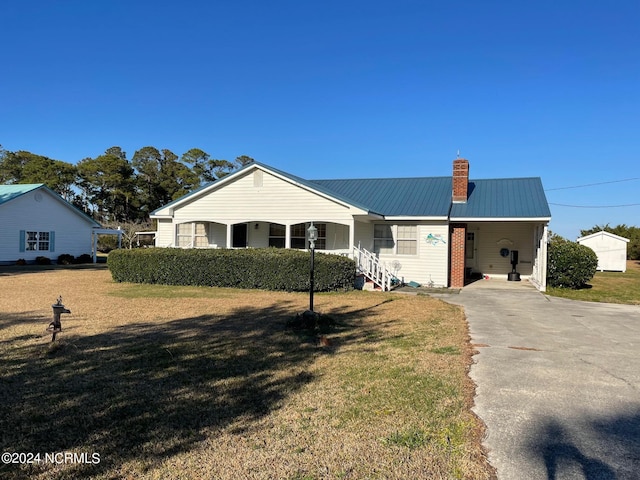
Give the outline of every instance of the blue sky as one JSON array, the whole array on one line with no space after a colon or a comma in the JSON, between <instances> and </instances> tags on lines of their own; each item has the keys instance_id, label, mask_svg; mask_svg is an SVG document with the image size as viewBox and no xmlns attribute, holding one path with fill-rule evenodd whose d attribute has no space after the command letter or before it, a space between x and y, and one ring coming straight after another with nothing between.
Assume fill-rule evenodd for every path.
<instances>
[{"instance_id":1,"label":"blue sky","mask_svg":"<svg viewBox=\"0 0 640 480\"><path fill-rule=\"evenodd\" d=\"M451 175L451 163L458 153L470 161L471 178L541 176L552 210L551 230L575 240L581 230L604 223L640 226L640 206L601 208L583 207L640 204L638 154L640 139L640 4L637 0L595 1L375 1L235 0L224 1L70 0L3 3L0 36L2 71L0 83L0 144L9 151L24 150L73 163L117 145L131 155L148 144L180 154L196 146L214 157L232 160L242 154L304 178L404 177ZM603 182L616 182L579 188L557 189Z\"/></svg>"}]
</instances>

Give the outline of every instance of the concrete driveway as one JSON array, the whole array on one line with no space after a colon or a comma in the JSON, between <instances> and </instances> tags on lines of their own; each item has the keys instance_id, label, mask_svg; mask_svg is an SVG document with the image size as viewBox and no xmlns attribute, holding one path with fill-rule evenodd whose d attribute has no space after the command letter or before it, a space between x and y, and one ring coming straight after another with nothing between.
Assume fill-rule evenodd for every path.
<instances>
[{"instance_id":1,"label":"concrete driveway","mask_svg":"<svg viewBox=\"0 0 640 480\"><path fill-rule=\"evenodd\" d=\"M491 464L495 467L501 480L544 479L640 479L640 307L580 302L546 296L524 282L496 282L467 286L457 295L447 296L444 300L462 305L465 309L470 327L471 338L478 351L470 373L477 386L474 412L487 424L486 446Z\"/></svg>"}]
</instances>

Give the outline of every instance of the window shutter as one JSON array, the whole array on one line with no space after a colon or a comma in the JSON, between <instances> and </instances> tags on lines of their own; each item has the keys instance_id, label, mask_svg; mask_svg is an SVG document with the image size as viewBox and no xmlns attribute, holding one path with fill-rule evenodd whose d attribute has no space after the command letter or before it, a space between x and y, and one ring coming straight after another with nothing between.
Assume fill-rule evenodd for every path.
<instances>
[{"instance_id":1,"label":"window shutter","mask_svg":"<svg viewBox=\"0 0 640 480\"><path fill-rule=\"evenodd\" d=\"M26 234L25 230L20 230L19 237L20 244L19 247L19 251L24 253L25 249Z\"/></svg>"},{"instance_id":2,"label":"window shutter","mask_svg":"<svg viewBox=\"0 0 640 480\"><path fill-rule=\"evenodd\" d=\"M54 252L55 250L55 232L53 231L52 230L49 234L49 248L50 252Z\"/></svg>"}]
</instances>

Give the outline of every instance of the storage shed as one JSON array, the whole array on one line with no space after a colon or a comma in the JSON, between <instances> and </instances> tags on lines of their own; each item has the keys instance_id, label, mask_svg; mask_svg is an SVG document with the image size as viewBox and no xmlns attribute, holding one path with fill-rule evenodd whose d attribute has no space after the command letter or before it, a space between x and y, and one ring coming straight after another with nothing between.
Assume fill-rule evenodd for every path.
<instances>
[{"instance_id":1,"label":"storage shed","mask_svg":"<svg viewBox=\"0 0 640 480\"><path fill-rule=\"evenodd\" d=\"M606 231L601 231L577 239L577 242L590 248L595 252L598 258L598 264L597 269L600 271L617 271L626 272L627 248L627 244L630 240Z\"/></svg>"}]
</instances>

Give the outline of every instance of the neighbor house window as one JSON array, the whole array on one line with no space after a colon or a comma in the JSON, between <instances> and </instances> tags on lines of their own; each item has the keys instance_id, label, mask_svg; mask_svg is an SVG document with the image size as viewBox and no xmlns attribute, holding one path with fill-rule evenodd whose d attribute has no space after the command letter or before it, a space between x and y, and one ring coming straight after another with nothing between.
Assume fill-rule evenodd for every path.
<instances>
[{"instance_id":1,"label":"neighbor house window","mask_svg":"<svg viewBox=\"0 0 640 480\"><path fill-rule=\"evenodd\" d=\"M279 224L271 223L269 226L269 243L268 243L270 247L283 248L285 247L286 226Z\"/></svg>"},{"instance_id":2,"label":"neighbor house window","mask_svg":"<svg viewBox=\"0 0 640 480\"><path fill-rule=\"evenodd\" d=\"M386 255L417 255L418 240L417 235L417 225L398 225L378 224L374 226L374 253Z\"/></svg>"},{"instance_id":3,"label":"neighbor house window","mask_svg":"<svg viewBox=\"0 0 640 480\"><path fill-rule=\"evenodd\" d=\"M50 251L50 232L26 231L26 238L25 251Z\"/></svg>"}]
</instances>

